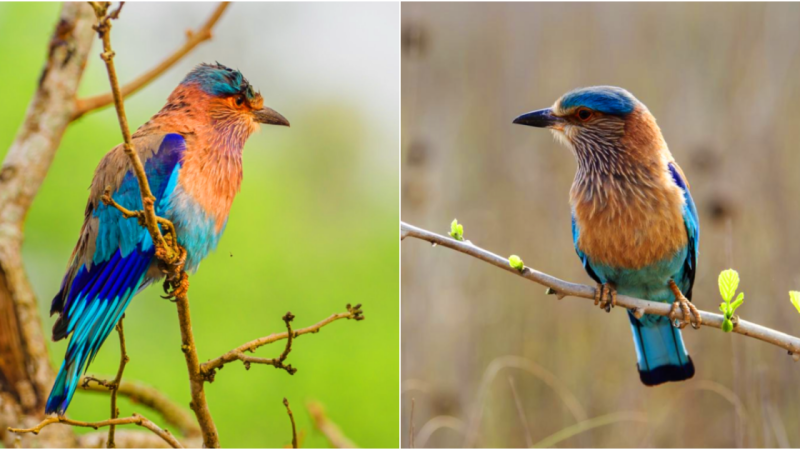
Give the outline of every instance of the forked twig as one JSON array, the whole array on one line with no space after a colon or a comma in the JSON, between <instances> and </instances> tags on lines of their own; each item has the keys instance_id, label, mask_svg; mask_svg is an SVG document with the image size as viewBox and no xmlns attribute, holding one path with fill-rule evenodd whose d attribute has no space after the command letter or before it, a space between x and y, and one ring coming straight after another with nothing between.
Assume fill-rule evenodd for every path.
<instances>
[{"instance_id":1,"label":"forked twig","mask_svg":"<svg viewBox=\"0 0 800 450\"><path fill-rule=\"evenodd\" d=\"M283 362L291 350L292 340L304 334L311 334L319 332L321 328L335 321L342 319L352 319L358 321L365 319L360 303L354 306L347 304L347 312L335 314L311 326L297 330L292 331L290 323L294 317L289 313L283 318L288 328L288 332L273 334L248 342L214 359L200 365L200 373L207 381L213 381L216 370L233 361L239 360L244 362L249 369L248 363L269 364L293 374L297 370L289 366L283 366ZM257 358L248 356L244 352L252 352L258 348L283 339L289 339L283 353L276 359Z\"/></svg>"},{"instance_id":2,"label":"forked twig","mask_svg":"<svg viewBox=\"0 0 800 450\"><path fill-rule=\"evenodd\" d=\"M22 429L16 428L9 428L9 432L20 433L29 433L38 434L44 428L53 424L60 423L78 427L92 428L96 430L102 427L117 425L135 424L148 429L159 436L173 448L183 448L180 442L167 430L162 429L152 422L141 415L135 414L129 417L112 419L96 422L85 422L73 420L60 416L51 415L35 426L31 428Z\"/></svg>"}]
</instances>

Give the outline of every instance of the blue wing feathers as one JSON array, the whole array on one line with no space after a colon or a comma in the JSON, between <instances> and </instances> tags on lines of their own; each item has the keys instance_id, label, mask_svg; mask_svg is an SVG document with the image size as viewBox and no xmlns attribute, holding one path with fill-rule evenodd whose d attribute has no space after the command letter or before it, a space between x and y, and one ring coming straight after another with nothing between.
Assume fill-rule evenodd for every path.
<instances>
[{"instance_id":1,"label":"blue wing feathers","mask_svg":"<svg viewBox=\"0 0 800 450\"><path fill-rule=\"evenodd\" d=\"M683 278L682 283L679 283L683 294L689 299L691 299L696 270L698 253L699 237L699 222L697 210L687 184L675 163L670 163L668 166L674 182L683 190L685 203L683 216L688 238L688 247L687 256L684 265Z\"/></svg>"},{"instance_id":2,"label":"blue wing feathers","mask_svg":"<svg viewBox=\"0 0 800 450\"><path fill-rule=\"evenodd\" d=\"M115 208L99 203L90 214L99 221L91 266L82 265L71 280L67 276L53 303L53 312L60 312L61 316L54 327L53 338L57 340L72 334L64 360L47 403L46 412L62 414L66 411L82 376L124 313L133 296L147 283L145 276L155 253L149 233L134 220L125 219ZM151 189L156 199L156 213L161 213L168 197L172 194L177 182L177 175L185 146L184 138L176 133L164 136L157 152L145 161L145 169ZM112 197L121 205L130 210L141 209L142 205L138 182L134 174L128 171Z\"/></svg>"}]
</instances>

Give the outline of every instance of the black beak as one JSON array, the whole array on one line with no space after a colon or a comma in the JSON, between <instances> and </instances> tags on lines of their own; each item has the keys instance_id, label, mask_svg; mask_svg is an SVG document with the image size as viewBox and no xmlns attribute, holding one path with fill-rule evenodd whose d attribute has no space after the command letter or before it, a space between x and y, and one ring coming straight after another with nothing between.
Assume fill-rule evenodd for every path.
<instances>
[{"instance_id":1,"label":"black beak","mask_svg":"<svg viewBox=\"0 0 800 450\"><path fill-rule=\"evenodd\" d=\"M290 126L289 122L286 118L276 111L267 107L265 107L262 109L254 112L255 117L258 122L265 124L288 126Z\"/></svg>"},{"instance_id":2,"label":"black beak","mask_svg":"<svg viewBox=\"0 0 800 450\"><path fill-rule=\"evenodd\" d=\"M565 120L553 114L552 108L543 109L524 114L514 119L513 123L518 124L542 128L549 128L565 122Z\"/></svg>"}]
</instances>

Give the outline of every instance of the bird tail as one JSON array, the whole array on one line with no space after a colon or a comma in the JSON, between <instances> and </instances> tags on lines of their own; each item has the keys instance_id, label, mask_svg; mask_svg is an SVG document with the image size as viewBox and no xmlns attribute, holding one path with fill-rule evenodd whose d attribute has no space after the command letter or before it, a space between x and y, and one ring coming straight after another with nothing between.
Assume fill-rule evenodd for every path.
<instances>
[{"instance_id":1,"label":"bird tail","mask_svg":"<svg viewBox=\"0 0 800 450\"><path fill-rule=\"evenodd\" d=\"M62 364L46 404L45 414L57 413L63 415L72 399L81 375L80 370L82 364L78 364L74 361L70 364L65 360Z\"/></svg>"},{"instance_id":2,"label":"bird tail","mask_svg":"<svg viewBox=\"0 0 800 450\"><path fill-rule=\"evenodd\" d=\"M57 340L71 335L66 354L47 402L45 412L63 415L70 403L84 373L104 342L122 317L132 298L141 287L146 284L145 275L152 258L152 250L142 251L138 249L123 257L118 249L107 262L96 264L89 270L81 269L71 284L72 288L65 294L61 292L57 295L69 297L58 304L61 316L54 327L53 337Z\"/></svg>"},{"instance_id":3,"label":"bird tail","mask_svg":"<svg viewBox=\"0 0 800 450\"><path fill-rule=\"evenodd\" d=\"M668 318L648 315L639 320L629 311L629 319L631 324L637 356L637 363L641 381L646 385L653 386L672 381L682 381L693 377L695 371L693 363L685 347L680 330L672 325Z\"/></svg>"}]
</instances>

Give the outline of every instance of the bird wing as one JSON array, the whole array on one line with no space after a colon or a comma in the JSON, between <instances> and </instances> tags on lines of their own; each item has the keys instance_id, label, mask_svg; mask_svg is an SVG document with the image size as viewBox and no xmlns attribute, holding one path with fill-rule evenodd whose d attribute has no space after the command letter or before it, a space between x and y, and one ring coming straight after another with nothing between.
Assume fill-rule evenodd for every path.
<instances>
[{"instance_id":1,"label":"bird wing","mask_svg":"<svg viewBox=\"0 0 800 450\"><path fill-rule=\"evenodd\" d=\"M571 217L571 223L574 247L576 252L579 257L584 268L587 273L595 282L599 283L603 283L599 277L592 268L587 255L579 249L578 242L580 234L580 230L573 213Z\"/></svg>"},{"instance_id":2,"label":"bird wing","mask_svg":"<svg viewBox=\"0 0 800 450\"><path fill-rule=\"evenodd\" d=\"M58 312L60 316L53 327L53 340L60 340L74 332L67 353L67 361L80 356L72 353L90 351L92 358L124 312L130 299L141 287L155 251L149 233L133 219L125 219L116 208L104 204L99 200L106 187L110 187L113 199L128 210L142 210L142 203L138 183L122 146L118 146L106 155L96 170L86 211L80 239L73 253L71 263L62 283L61 289L52 302L51 315ZM187 143L180 134L161 134L135 138L133 143L143 162L151 189L156 199L156 213L160 214L176 186L181 160Z\"/></svg>"},{"instance_id":3,"label":"bird wing","mask_svg":"<svg viewBox=\"0 0 800 450\"><path fill-rule=\"evenodd\" d=\"M686 298L691 299L697 264L700 227L697 210L689 189L689 185L683 172L674 160L668 166L674 182L683 191L685 202L683 213L683 217L687 233L688 241L688 247L687 256L683 268L683 279L681 285L681 289Z\"/></svg>"}]
</instances>

